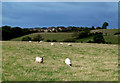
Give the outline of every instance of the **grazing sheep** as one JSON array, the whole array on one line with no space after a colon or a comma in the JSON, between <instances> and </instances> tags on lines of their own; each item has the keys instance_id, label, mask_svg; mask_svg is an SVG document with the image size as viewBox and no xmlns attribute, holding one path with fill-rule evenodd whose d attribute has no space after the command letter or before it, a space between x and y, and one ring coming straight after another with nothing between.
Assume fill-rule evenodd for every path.
<instances>
[{"instance_id":1,"label":"grazing sheep","mask_svg":"<svg viewBox=\"0 0 120 83\"><path fill-rule=\"evenodd\" d=\"M73 45L69 43L68 46L72 46Z\"/></svg>"},{"instance_id":2,"label":"grazing sheep","mask_svg":"<svg viewBox=\"0 0 120 83\"><path fill-rule=\"evenodd\" d=\"M66 58L65 61L66 64L70 66L72 66L71 62L69 58Z\"/></svg>"},{"instance_id":3,"label":"grazing sheep","mask_svg":"<svg viewBox=\"0 0 120 83\"><path fill-rule=\"evenodd\" d=\"M36 62L41 63L43 63L43 57L36 57Z\"/></svg>"},{"instance_id":4,"label":"grazing sheep","mask_svg":"<svg viewBox=\"0 0 120 83\"><path fill-rule=\"evenodd\" d=\"M55 44L53 43L50 44L53 46L55 46Z\"/></svg>"},{"instance_id":5,"label":"grazing sheep","mask_svg":"<svg viewBox=\"0 0 120 83\"><path fill-rule=\"evenodd\" d=\"M39 41L42 42L44 41Z\"/></svg>"},{"instance_id":6,"label":"grazing sheep","mask_svg":"<svg viewBox=\"0 0 120 83\"><path fill-rule=\"evenodd\" d=\"M28 41L31 42L33 41Z\"/></svg>"},{"instance_id":7,"label":"grazing sheep","mask_svg":"<svg viewBox=\"0 0 120 83\"><path fill-rule=\"evenodd\" d=\"M63 45L62 41L60 44Z\"/></svg>"}]
</instances>

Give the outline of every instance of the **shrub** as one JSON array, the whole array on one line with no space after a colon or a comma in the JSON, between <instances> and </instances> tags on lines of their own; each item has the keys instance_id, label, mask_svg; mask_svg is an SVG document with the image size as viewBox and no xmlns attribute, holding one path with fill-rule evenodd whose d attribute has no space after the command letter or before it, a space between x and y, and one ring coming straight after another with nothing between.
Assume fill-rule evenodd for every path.
<instances>
[{"instance_id":1,"label":"shrub","mask_svg":"<svg viewBox=\"0 0 120 83\"><path fill-rule=\"evenodd\" d=\"M120 32L116 32L118 33L114 33L114 35L120 35Z\"/></svg>"},{"instance_id":2,"label":"shrub","mask_svg":"<svg viewBox=\"0 0 120 83\"><path fill-rule=\"evenodd\" d=\"M99 35L95 35L93 38L94 43L105 43L105 41L102 34L97 34Z\"/></svg>"},{"instance_id":3,"label":"shrub","mask_svg":"<svg viewBox=\"0 0 120 83\"><path fill-rule=\"evenodd\" d=\"M94 42L90 40L88 41L86 42L88 43L92 43Z\"/></svg>"},{"instance_id":4,"label":"shrub","mask_svg":"<svg viewBox=\"0 0 120 83\"><path fill-rule=\"evenodd\" d=\"M88 34L90 34L86 31L81 31L79 32L75 32L73 33L73 37L77 39L88 37Z\"/></svg>"},{"instance_id":5,"label":"shrub","mask_svg":"<svg viewBox=\"0 0 120 83\"><path fill-rule=\"evenodd\" d=\"M22 41L30 41L32 39L28 36L24 37L23 36Z\"/></svg>"},{"instance_id":6,"label":"shrub","mask_svg":"<svg viewBox=\"0 0 120 83\"><path fill-rule=\"evenodd\" d=\"M47 39L46 42L51 42L51 40Z\"/></svg>"},{"instance_id":7,"label":"shrub","mask_svg":"<svg viewBox=\"0 0 120 83\"><path fill-rule=\"evenodd\" d=\"M66 39L64 40L62 41L64 42L75 42L75 39Z\"/></svg>"},{"instance_id":8,"label":"shrub","mask_svg":"<svg viewBox=\"0 0 120 83\"><path fill-rule=\"evenodd\" d=\"M37 36L36 34L33 38L33 41L40 41L44 39L42 37L39 33Z\"/></svg>"},{"instance_id":9,"label":"shrub","mask_svg":"<svg viewBox=\"0 0 120 83\"><path fill-rule=\"evenodd\" d=\"M57 40L52 40L52 42L57 42Z\"/></svg>"}]
</instances>

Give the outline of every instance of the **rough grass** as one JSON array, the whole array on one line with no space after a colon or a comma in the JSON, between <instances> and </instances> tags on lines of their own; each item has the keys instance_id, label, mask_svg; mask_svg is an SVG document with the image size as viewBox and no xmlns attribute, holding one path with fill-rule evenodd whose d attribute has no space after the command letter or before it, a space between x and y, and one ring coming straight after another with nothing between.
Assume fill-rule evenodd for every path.
<instances>
[{"instance_id":1,"label":"rough grass","mask_svg":"<svg viewBox=\"0 0 120 83\"><path fill-rule=\"evenodd\" d=\"M0 40L0 83L1 83L2 79L1 81L2 75L2 42Z\"/></svg>"},{"instance_id":2,"label":"rough grass","mask_svg":"<svg viewBox=\"0 0 120 83\"><path fill-rule=\"evenodd\" d=\"M3 42L2 47L3 47L2 50L3 54L2 55L2 72L3 72L2 76L2 80L5 81L118 81L118 46L116 45L97 44L77 43L73 43L72 42L73 46L68 46L67 43L64 43L64 45L60 45L59 43L55 43L55 46L51 46L50 43L45 42L41 43L37 42L30 42L32 43L26 42L21 42L15 41L13 42ZM38 56L43 56L44 58L44 62L43 64L35 63L35 57ZM71 59L72 63L73 66L71 67L67 66L64 62L65 58L67 58L67 57Z\"/></svg>"},{"instance_id":3,"label":"rough grass","mask_svg":"<svg viewBox=\"0 0 120 83\"><path fill-rule=\"evenodd\" d=\"M91 33L100 32L102 32L105 36L106 34L109 35L113 35L118 32L120 31L120 29L98 29L94 30L91 30Z\"/></svg>"},{"instance_id":4,"label":"rough grass","mask_svg":"<svg viewBox=\"0 0 120 83\"><path fill-rule=\"evenodd\" d=\"M113 36L104 36L105 41L107 42L111 42L113 44L118 44L119 40L118 42L118 39L120 36L116 35L111 35Z\"/></svg>"}]
</instances>

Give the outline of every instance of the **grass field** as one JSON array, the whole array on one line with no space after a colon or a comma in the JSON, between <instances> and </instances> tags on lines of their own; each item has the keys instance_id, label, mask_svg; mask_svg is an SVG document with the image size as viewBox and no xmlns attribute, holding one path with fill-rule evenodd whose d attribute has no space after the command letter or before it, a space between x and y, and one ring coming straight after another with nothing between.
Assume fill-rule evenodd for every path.
<instances>
[{"instance_id":1,"label":"grass field","mask_svg":"<svg viewBox=\"0 0 120 83\"><path fill-rule=\"evenodd\" d=\"M118 36L117 35L113 35L111 36L104 36L104 38L106 42L110 42L114 44L118 44L119 40L118 42Z\"/></svg>"},{"instance_id":2,"label":"grass field","mask_svg":"<svg viewBox=\"0 0 120 83\"><path fill-rule=\"evenodd\" d=\"M1 83L2 79L1 81L2 75L2 62L1 64L2 60L2 42L0 40L0 83Z\"/></svg>"},{"instance_id":3,"label":"grass field","mask_svg":"<svg viewBox=\"0 0 120 83\"><path fill-rule=\"evenodd\" d=\"M95 30L91 30L91 33L95 32L93 33L98 32L102 32L105 36L106 34L109 35L114 35L115 33L120 32L120 29L97 29Z\"/></svg>"},{"instance_id":4,"label":"grass field","mask_svg":"<svg viewBox=\"0 0 120 83\"><path fill-rule=\"evenodd\" d=\"M31 34L20 37L12 39L10 40L13 41L21 41L23 37L28 36L32 38L36 35L38 34L42 34L41 35L44 39L45 41L49 39L49 40L53 41L51 40L57 40L58 42L68 39L73 39L73 38L72 34L74 33L34 33L32 34ZM104 36L105 41L107 42L111 42L113 44L118 44L118 36L116 35L110 35L108 36ZM76 42L81 42L85 43L90 40L93 41L93 37L95 36L91 36L89 37L76 40Z\"/></svg>"},{"instance_id":5,"label":"grass field","mask_svg":"<svg viewBox=\"0 0 120 83\"><path fill-rule=\"evenodd\" d=\"M37 42L32 42L12 41L3 41L2 46L2 80L5 81L118 81L118 47L117 45L101 44L97 44L77 43L73 43L72 42L73 46L67 46L67 43L64 43L64 45L60 45L57 41L57 43L55 43L55 46L51 46L50 43L45 42L41 43ZM44 58L44 62L43 64L35 63L35 57L38 56L43 56ZM64 62L65 58L68 58L66 57L70 58L73 66L71 67L67 66Z\"/></svg>"},{"instance_id":6,"label":"grass field","mask_svg":"<svg viewBox=\"0 0 120 83\"><path fill-rule=\"evenodd\" d=\"M62 32L64 33L35 33L27 35L20 37L12 39L11 41L21 41L23 37L28 36L32 38L36 35L38 34L42 34L41 35L44 39L45 40L49 40L47 39L51 40L64 41L62 40L73 38L72 35L72 33L66 33Z\"/></svg>"}]
</instances>

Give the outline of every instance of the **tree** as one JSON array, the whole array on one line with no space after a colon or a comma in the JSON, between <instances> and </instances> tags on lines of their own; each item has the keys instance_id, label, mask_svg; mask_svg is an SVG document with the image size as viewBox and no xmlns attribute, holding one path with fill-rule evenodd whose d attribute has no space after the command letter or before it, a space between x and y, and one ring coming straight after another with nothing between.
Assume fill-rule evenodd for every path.
<instances>
[{"instance_id":1,"label":"tree","mask_svg":"<svg viewBox=\"0 0 120 83\"><path fill-rule=\"evenodd\" d=\"M13 38L21 36L23 35L22 29L19 27L13 27L12 29L11 27L12 37L15 37Z\"/></svg>"},{"instance_id":2,"label":"tree","mask_svg":"<svg viewBox=\"0 0 120 83\"><path fill-rule=\"evenodd\" d=\"M42 36L39 34L33 37L33 41L38 41L43 40Z\"/></svg>"},{"instance_id":3,"label":"tree","mask_svg":"<svg viewBox=\"0 0 120 83\"><path fill-rule=\"evenodd\" d=\"M97 35L93 37L94 44L95 43L105 43L105 41L102 34L97 34Z\"/></svg>"},{"instance_id":4,"label":"tree","mask_svg":"<svg viewBox=\"0 0 120 83\"><path fill-rule=\"evenodd\" d=\"M78 31L80 32L75 32L73 33L73 37L77 39L84 38L88 36L88 33L84 31Z\"/></svg>"},{"instance_id":5,"label":"tree","mask_svg":"<svg viewBox=\"0 0 120 83\"><path fill-rule=\"evenodd\" d=\"M90 28L86 27L84 29L83 27L83 32L84 30L87 35L90 33Z\"/></svg>"},{"instance_id":6,"label":"tree","mask_svg":"<svg viewBox=\"0 0 120 83\"><path fill-rule=\"evenodd\" d=\"M91 29L94 30L95 29L93 25Z\"/></svg>"},{"instance_id":7,"label":"tree","mask_svg":"<svg viewBox=\"0 0 120 83\"><path fill-rule=\"evenodd\" d=\"M98 26L97 28L96 26L96 29L100 29L102 28Z\"/></svg>"},{"instance_id":8,"label":"tree","mask_svg":"<svg viewBox=\"0 0 120 83\"><path fill-rule=\"evenodd\" d=\"M102 29L107 29L107 26L110 25L106 22L104 22L103 26L102 24Z\"/></svg>"},{"instance_id":9,"label":"tree","mask_svg":"<svg viewBox=\"0 0 120 83\"><path fill-rule=\"evenodd\" d=\"M9 26L2 26L2 40L8 40L12 38L11 33L12 35L11 31L11 27Z\"/></svg>"}]
</instances>

